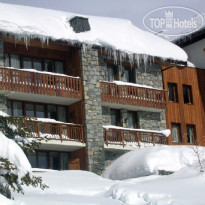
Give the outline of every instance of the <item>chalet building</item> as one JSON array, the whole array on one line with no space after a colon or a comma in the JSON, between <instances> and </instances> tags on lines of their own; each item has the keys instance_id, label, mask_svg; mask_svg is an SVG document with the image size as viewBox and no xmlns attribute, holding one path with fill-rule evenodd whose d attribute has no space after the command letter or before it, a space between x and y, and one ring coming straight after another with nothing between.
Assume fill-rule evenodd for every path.
<instances>
[{"instance_id":1,"label":"chalet building","mask_svg":"<svg viewBox=\"0 0 205 205\"><path fill-rule=\"evenodd\" d=\"M169 138L169 144L196 144L205 146L205 60L205 32L204 27L198 31L188 35L174 40L175 43L182 48L188 55L188 60L192 63L188 63L189 66L185 66L181 65L177 66L164 66L162 71L163 75L164 89L168 91L166 94L167 109L166 110L166 118L167 128L171 130L171 134Z\"/></svg>"},{"instance_id":2,"label":"chalet building","mask_svg":"<svg viewBox=\"0 0 205 205\"><path fill-rule=\"evenodd\" d=\"M36 118L32 122L28 122L27 127L31 123L35 123L36 130L32 133L34 137L47 137L48 141L43 141L41 147L37 150L35 155L28 156L33 167L57 169L61 170L70 169L87 169L96 173L101 173L106 166L123 153L141 146L168 144L173 142L169 135L166 125L171 129L170 124L166 122L165 113L171 113L171 109L166 110L166 99L169 107L170 100L175 99L176 95L170 93L175 91L175 79L168 79L166 84L166 73L175 71L166 68L177 63L186 65L187 55L182 49L175 45L150 33L140 30L126 20L97 17L83 16L57 11L6 4L0 3L0 109L12 116L30 116ZM192 95L186 97L186 106L197 106L199 93L192 90ZM180 91L190 93L190 81L183 81L179 75L182 87L177 87ZM198 126L190 120L190 130L194 129L198 130ZM179 121L169 118L170 122L176 124L176 131ZM177 99L183 100L179 92ZM198 89L197 82L192 89ZM178 68L174 68L178 71L183 72ZM169 90L169 100L167 90ZM182 125L180 129L185 129ZM195 142L190 140L190 144Z\"/></svg>"}]
</instances>

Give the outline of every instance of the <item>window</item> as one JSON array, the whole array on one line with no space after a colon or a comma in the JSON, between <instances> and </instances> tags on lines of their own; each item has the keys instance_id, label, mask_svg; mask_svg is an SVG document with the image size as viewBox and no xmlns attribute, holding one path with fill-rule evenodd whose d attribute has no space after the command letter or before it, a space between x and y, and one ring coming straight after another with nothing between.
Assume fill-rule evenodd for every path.
<instances>
[{"instance_id":1,"label":"window","mask_svg":"<svg viewBox=\"0 0 205 205\"><path fill-rule=\"evenodd\" d=\"M42 168L46 169L63 170L68 170L68 166L70 153L66 152L49 151L37 150L36 149L35 154L30 154L27 156L32 168Z\"/></svg>"},{"instance_id":2,"label":"window","mask_svg":"<svg viewBox=\"0 0 205 205\"><path fill-rule=\"evenodd\" d=\"M184 103L187 104L193 104L192 93L192 91L191 86L187 85L183 85L183 89Z\"/></svg>"},{"instance_id":3,"label":"window","mask_svg":"<svg viewBox=\"0 0 205 205\"><path fill-rule=\"evenodd\" d=\"M196 144L196 130L195 125L187 125L187 143L192 144Z\"/></svg>"},{"instance_id":4,"label":"window","mask_svg":"<svg viewBox=\"0 0 205 205\"><path fill-rule=\"evenodd\" d=\"M117 70L116 66L110 65L108 65L108 81L113 82L111 81L117 80Z\"/></svg>"},{"instance_id":5,"label":"window","mask_svg":"<svg viewBox=\"0 0 205 205\"><path fill-rule=\"evenodd\" d=\"M32 103L28 102L24 102L24 103L20 101L9 100L7 101L8 113L9 115L18 116L25 116L41 118L48 118L53 119L64 122L67 122L67 107L65 106L54 105L40 104Z\"/></svg>"},{"instance_id":6,"label":"window","mask_svg":"<svg viewBox=\"0 0 205 205\"><path fill-rule=\"evenodd\" d=\"M18 101L14 102L13 103L13 115L16 116L22 116L23 115L22 102L16 102Z\"/></svg>"},{"instance_id":7,"label":"window","mask_svg":"<svg viewBox=\"0 0 205 205\"><path fill-rule=\"evenodd\" d=\"M169 101L172 102L178 102L178 98L177 85L176 83L168 83L168 89Z\"/></svg>"},{"instance_id":8,"label":"window","mask_svg":"<svg viewBox=\"0 0 205 205\"><path fill-rule=\"evenodd\" d=\"M20 68L20 59L18 55L16 55L5 53L5 66L7 67Z\"/></svg>"},{"instance_id":9,"label":"window","mask_svg":"<svg viewBox=\"0 0 205 205\"><path fill-rule=\"evenodd\" d=\"M48 118L57 120L57 115L56 106L50 105L48 105Z\"/></svg>"},{"instance_id":10,"label":"window","mask_svg":"<svg viewBox=\"0 0 205 205\"><path fill-rule=\"evenodd\" d=\"M129 111L128 114L128 123L127 121L128 128L137 128L137 117L136 112L133 112Z\"/></svg>"},{"instance_id":11,"label":"window","mask_svg":"<svg viewBox=\"0 0 205 205\"><path fill-rule=\"evenodd\" d=\"M111 120L111 125L118 126L120 126L120 110L112 109L110 110Z\"/></svg>"},{"instance_id":12,"label":"window","mask_svg":"<svg viewBox=\"0 0 205 205\"><path fill-rule=\"evenodd\" d=\"M124 72L125 80L126 82L135 83L134 78L134 74L132 68L126 67L124 68Z\"/></svg>"},{"instance_id":13,"label":"window","mask_svg":"<svg viewBox=\"0 0 205 205\"><path fill-rule=\"evenodd\" d=\"M181 125L178 123L173 123L171 124L172 128L172 141L174 142L181 143L182 141L181 129Z\"/></svg>"},{"instance_id":14,"label":"window","mask_svg":"<svg viewBox=\"0 0 205 205\"><path fill-rule=\"evenodd\" d=\"M28 69L32 69L32 62L31 58L23 58L23 68Z\"/></svg>"},{"instance_id":15,"label":"window","mask_svg":"<svg viewBox=\"0 0 205 205\"><path fill-rule=\"evenodd\" d=\"M39 118L45 118L45 106L43 105L38 105L37 103L36 108L36 117Z\"/></svg>"},{"instance_id":16,"label":"window","mask_svg":"<svg viewBox=\"0 0 205 205\"><path fill-rule=\"evenodd\" d=\"M23 56L6 53L5 53L4 59L5 57L5 66L8 67L21 68L20 64L21 66L22 64L22 68L29 69L34 69L39 71L43 71L44 70L49 72L53 72L63 74L65 73L65 65L64 61L57 61L49 59L43 60L45 59L40 59L36 58Z\"/></svg>"},{"instance_id":17,"label":"window","mask_svg":"<svg viewBox=\"0 0 205 205\"><path fill-rule=\"evenodd\" d=\"M26 104L26 116L34 117L34 105L32 104Z\"/></svg>"}]
</instances>

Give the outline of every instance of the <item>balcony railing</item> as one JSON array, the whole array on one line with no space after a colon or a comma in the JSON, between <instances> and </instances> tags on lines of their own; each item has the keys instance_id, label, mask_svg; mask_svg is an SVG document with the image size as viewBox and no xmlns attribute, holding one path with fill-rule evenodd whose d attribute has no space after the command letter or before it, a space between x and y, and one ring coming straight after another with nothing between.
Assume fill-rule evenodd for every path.
<instances>
[{"instance_id":1,"label":"balcony railing","mask_svg":"<svg viewBox=\"0 0 205 205\"><path fill-rule=\"evenodd\" d=\"M43 138L56 140L67 141L75 141L83 143L85 143L85 141L83 125L71 124L55 123L39 122L34 121L30 122L27 122L20 126L27 127L29 126L32 127L32 136L35 138Z\"/></svg>"},{"instance_id":2,"label":"balcony railing","mask_svg":"<svg viewBox=\"0 0 205 205\"><path fill-rule=\"evenodd\" d=\"M102 102L112 103L129 105L134 106L138 106L152 108L161 109L165 109L166 105L165 98L165 92L164 90L152 89L148 88L131 86L127 85L118 85L114 83L106 82L101 82L101 94Z\"/></svg>"},{"instance_id":3,"label":"balcony railing","mask_svg":"<svg viewBox=\"0 0 205 205\"><path fill-rule=\"evenodd\" d=\"M13 91L20 92L35 94L64 97L73 98L82 98L81 78L72 77L61 75L44 73L42 72L26 71L22 69L5 68L1 67L0 68L0 89L3 90Z\"/></svg>"},{"instance_id":4,"label":"balcony railing","mask_svg":"<svg viewBox=\"0 0 205 205\"><path fill-rule=\"evenodd\" d=\"M146 143L155 145L156 144L160 144L167 145L168 143L168 138L161 133L159 132L155 132L139 130L121 129L116 129L110 128L112 129L105 129L104 127L104 136L105 144L107 145L111 144L118 145L123 145L123 147L127 144L134 144L139 146L140 148L141 144L142 143Z\"/></svg>"}]
</instances>

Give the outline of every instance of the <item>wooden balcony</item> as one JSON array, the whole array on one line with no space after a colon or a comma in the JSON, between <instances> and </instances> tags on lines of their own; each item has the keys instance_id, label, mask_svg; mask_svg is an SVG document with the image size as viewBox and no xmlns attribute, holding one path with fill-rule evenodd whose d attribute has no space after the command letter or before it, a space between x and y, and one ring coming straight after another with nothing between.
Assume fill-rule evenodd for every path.
<instances>
[{"instance_id":1,"label":"wooden balcony","mask_svg":"<svg viewBox=\"0 0 205 205\"><path fill-rule=\"evenodd\" d=\"M166 105L165 96L165 92L164 90L152 89L148 88L131 86L127 85L118 85L114 83L106 82L101 82L101 96L102 102L111 103L121 104L135 106L136 106L159 109L165 109Z\"/></svg>"},{"instance_id":2,"label":"wooden balcony","mask_svg":"<svg viewBox=\"0 0 205 205\"><path fill-rule=\"evenodd\" d=\"M40 122L33 121L31 122L27 122L20 126L24 127L28 127L28 126L32 127L32 134L34 138L44 138L49 140L54 139L52 140L70 141L74 141L78 142L85 143L85 141L83 125L58 123L54 123Z\"/></svg>"},{"instance_id":3,"label":"wooden balcony","mask_svg":"<svg viewBox=\"0 0 205 205\"><path fill-rule=\"evenodd\" d=\"M81 79L80 78L72 77L67 76L59 74L60 75L40 72L30 71L26 71L22 69L5 68L1 67L0 68L0 90L28 93L33 94L37 94L51 96L55 96L71 98L77 98L81 99L82 97Z\"/></svg>"},{"instance_id":4,"label":"wooden balcony","mask_svg":"<svg viewBox=\"0 0 205 205\"><path fill-rule=\"evenodd\" d=\"M120 129L116 129L110 128L112 129L105 129L104 127L104 136L105 144L107 145L111 144L116 145L122 145L123 147L127 144L134 144L140 147L141 145L139 144L143 143L154 144L152 145L159 144L168 145L168 137L164 136L162 133L158 132L151 132L140 130L141 129L136 130L124 129L126 128Z\"/></svg>"}]
</instances>

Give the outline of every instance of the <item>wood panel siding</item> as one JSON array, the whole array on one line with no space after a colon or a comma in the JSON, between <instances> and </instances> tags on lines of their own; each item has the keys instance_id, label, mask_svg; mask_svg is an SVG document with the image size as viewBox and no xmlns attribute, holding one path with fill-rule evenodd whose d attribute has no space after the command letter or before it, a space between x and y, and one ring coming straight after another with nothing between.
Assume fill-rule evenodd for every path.
<instances>
[{"instance_id":1,"label":"wood panel siding","mask_svg":"<svg viewBox=\"0 0 205 205\"><path fill-rule=\"evenodd\" d=\"M107 145L111 144L122 145L123 147L127 144L134 143L132 144L137 144L140 148L140 142L144 143L153 144L168 144L168 138L163 135L164 134L151 132L143 131L134 131L123 129L122 130L118 129L107 129L109 130L104 129L104 136L105 144Z\"/></svg>"},{"instance_id":2,"label":"wood panel siding","mask_svg":"<svg viewBox=\"0 0 205 205\"><path fill-rule=\"evenodd\" d=\"M187 144L187 125L191 124L196 126L196 131L197 141L196 143L200 145L205 145L205 137L203 129L204 129L203 118L204 109L203 108L203 104L201 99L201 95L199 87L197 73L197 69L186 67L181 68L175 67L170 67L167 70L165 67L161 70L163 71L163 75L164 89L168 91L168 83L176 83L177 85L178 98L178 102L169 102L168 92L166 92L166 99L167 107L166 114L167 128L171 130L171 123L179 123L181 127L182 139L182 143L176 143L172 142L172 134L169 138L169 144ZM193 100L193 104L184 104L183 88L184 84L186 87L187 85L191 87L192 96Z\"/></svg>"},{"instance_id":3,"label":"wood panel siding","mask_svg":"<svg viewBox=\"0 0 205 205\"><path fill-rule=\"evenodd\" d=\"M69 106L68 109L68 121L69 123L82 124L84 125L84 116L83 105L83 101L79 101L79 102L74 103Z\"/></svg>"},{"instance_id":4,"label":"wood panel siding","mask_svg":"<svg viewBox=\"0 0 205 205\"><path fill-rule=\"evenodd\" d=\"M39 47L30 46L30 45L26 47L25 44L17 44L5 42L4 45L4 53L16 54L17 55L36 58L43 60L47 59L64 61L65 63L65 74L73 76L81 76L80 67L80 52L79 48L75 47L69 47L64 45L65 49L62 49L62 44L59 48L59 45L53 48L51 43L51 46Z\"/></svg>"},{"instance_id":5,"label":"wood panel siding","mask_svg":"<svg viewBox=\"0 0 205 205\"><path fill-rule=\"evenodd\" d=\"M33 135L34 138L39 138L39 137L43 138L45 137L49 139L52 139L64 141L75 141L83 143L85 143L85 140L83 126L81 125L58 123L51 123L41 122L37 122L31 121L33 122L27 122L21 125L23 127L28 127L28 126L32 127Z\"/></svg>"},{"instance_id":6,"label":"wood panel siding","mask_svg":"<svg viewBox=\"0 0 205 205\"><path fill-rule=\"evenodd\" d=\"M72 152L71 153L71 162L69 162L69 169L74 169L87 170L87 164L86 149L84 146L83 148L76 150Z\"/></svg>"},{"instance_id":7,"label":"wood panel siding","mask_svg":"<svg viewBox=\"0 0 205 205\"><path fill-rule=\"evenodd\" d=\"M3 90L13 91L18 92L22 92L34 94L39 94L43 95L56 96L72 98L77 98L81 99L82 97L81 79L67 76L57 75L52 75L44 73L38 73L26 71L19 69L13 69L0 67L0 89Z\"/></svg>"},{"instance_id":8,"label":"wood panel siding","mask_svg":"<svg viewBox=\"0 0 205 205\"><path fill-rule=\"evenodd\" d=\"M105 82L101 82L101 97L103 102L121 104L144 107L160 109L165 109L166 105L165 98L165 91L163 90L145 88L125 85L116 85L115 83Z\"/></svg>"}]
</instances>

